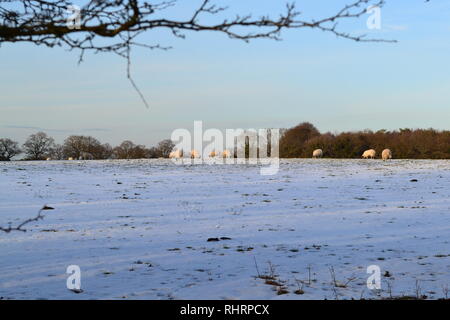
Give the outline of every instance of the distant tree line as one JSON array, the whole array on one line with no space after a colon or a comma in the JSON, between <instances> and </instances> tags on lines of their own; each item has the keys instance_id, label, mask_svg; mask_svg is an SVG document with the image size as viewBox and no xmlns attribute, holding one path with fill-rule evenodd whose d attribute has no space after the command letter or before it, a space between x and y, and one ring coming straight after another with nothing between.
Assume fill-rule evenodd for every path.
<instances>
[{"instance_id":1,"label":"distant tree line","mask_svg":"<svg viewBox=\"0 0 450 320\"><path fill-rule=\"evenodd\" d=\"M306 122L289 129L282 130L280 142L280 158L310 158L315 149L323 149L324 157L335 158L360 158L364 150L375 149L380 156L382 150L387 148L392 150L394 158L401 159L450 159L450 131L440 131L433 129L401 129L393 131L381 130L374 132L369 130L353 132L344 132L336 134L328 132L322 133L311 123ZM0 161L8 161L21 154L25 154L24 160L44 160L49 158L54 160L73 159L93 159L97 160L112 159L167 158L174 147L174 143L169 139L163 140L153 147L149 148L143 145L138 145L129 140L123 141L120 145L113 147L107 143L103 144L95 138L90 136L74 135L67 137L63 144L57 144L52 137L43 132L30 135L22 146L17 142L7 138L0 139Z\"/></svg>"},{"instance_id":2,"label":"distant tree line","mask_svg":"<svg viewBox=\"0 0 450 320\"><path fill-rule=\"evenodd\" d=\"M401 159L450 159L450 131L440 131L433 129L401 129L393 131L381 130L374 132L369 130L354 132L344 132L337 134L329 133L320 133L319 130L310 123L306 122L284 131L280 141L280 157L285 158L310 158L315 149L322 149L325 157L334 158L360 158L364 151L370 149L375 149L380 156L382 150L387 148L392 150L394 158Z\"/></svg>"},{"instance_id":3,"label":"distant tree line","mask_svg":"<svg viewBox=\"0 0 450 320\"><path fill-rule=\"evenodd\" d=\"M168 139L161 141L155 147L147 148L142 145L138 145L129 140L123 141L120 145L113 147L107 143L102 144L99 140L91 136L73 135L66 138L63 144L59 144L55 143L54 139L43 132L39 132L29 136L25 143L20 147L18 142L12 140L7 138L0 139L0 161L11 161L14 157L23 153L25 155L24 160L43 160L50 159L54 160L75 159L93 159L97 160L110 159L130 159L151 158L168 157L174 146L173 142Z\"/></svg>"}]
</instances>

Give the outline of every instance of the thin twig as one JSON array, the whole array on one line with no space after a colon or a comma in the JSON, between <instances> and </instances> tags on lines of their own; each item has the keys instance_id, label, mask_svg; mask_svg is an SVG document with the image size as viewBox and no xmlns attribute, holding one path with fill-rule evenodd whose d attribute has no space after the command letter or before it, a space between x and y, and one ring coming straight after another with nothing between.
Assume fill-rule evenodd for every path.
<instances>
[{"instance_id":1,"label":"thin twig","mask_svg":"<svg viewBox=\"0 0 450 320\"><path fill-rule=\"evenodd\" d=\"M18 225L16 227L12 227L12 223L10 222L8 227L7 228L3 227L0 226L0 231L2 231L8 233L12 232L13 231L17 231L26 232L27 230L28 229L23 229L24 226L32 222L38 221L44 218L45 217L42 213L42 211L47 210L49 210L49 207L45 206L41 208L38 213L34 218L30 218L22 222Z\"/></svg>"}]
</instances>

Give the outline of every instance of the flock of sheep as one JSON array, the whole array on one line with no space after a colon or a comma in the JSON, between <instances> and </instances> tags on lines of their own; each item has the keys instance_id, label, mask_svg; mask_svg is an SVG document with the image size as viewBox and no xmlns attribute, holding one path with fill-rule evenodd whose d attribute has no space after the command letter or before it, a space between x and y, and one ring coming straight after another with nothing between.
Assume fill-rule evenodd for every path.
<instances>
[{"instance_id":1,"label":"flock of sheep","mask_svg":"<svg viewBox=\"0 0 450 320\"><path fill-rule=\"evenodd\" d=\"M220 152L213 151L209 153L209 157L212 158L220 157L225 158L231 158L231 154L228 150L224 150L226 151ZM174 159L184 158L183 157L184 155L183 150L177 150L170 152L169 157L169 158ZM197 150L193 150L187 155L189 155L191 159L196 159L201 157L198 151Z\"/></svg>"},{"instance_id":2,"label":"flock of sheep","mask_svg":"<svg viewBox=\"0 0 450 320\"><path fill-rule=\"evenodd\" d=\"M213 151L209 153L209 158L231 158L231 153L227 150L221 152ZM366 151L362 154L362 158L367 159L375 159L377 154L374 148ZM169 153L169 158L174 159L178 159L183 158L184 155L183 150L176 150ZM392 159L392 153L390 149L383 149L381 156L382 160L386 161L387 160ZM323 149L315 149L312 156L314 158L322 158L324 154ZM201 157L197 150L193 150L188 154L191 159L197 159ZM85 153L80 156L79 160L91 160L94 158L89 154ZM71 156L68 160L75 160ZM47 158L47 160L52 160L51 158Z\"/></svg>"},{"instance_id":3,"label":"flock of sheep","mask_svg":"<svg viewBox=\"0 0 450 320\"><path fill-rule=\"evenodd\" d=\"M375 150L373 149L368 149L370 150L366 150L362 155L362 158L367 159L375 159L377 154ZM387 160L392 159L392 153L390 149L384 149L382 152L381 156L382 160L386 161ZM313 151L313 158L319 158L323 157L323 150L321 149L317 149Z\"/></svg>"},{"instance_id":4,"label":"flock of sheep","mask_svg":"<svg viewBox=\"0 0 450 320\"><path fill-rule=\"evenodd\" d=\"M231 154L228 150L222 151L224 152L219 152L213 151L208 154L210 158L220 157L225 158L231 158ZM373 148L365 151L362 156L362 158L367 159L376 159L376 152ZM183 150L176 150L169 153L169 158L176 159L183 158ZM384 161L392 159L392 153L390 149L383 149L381 157ZM312 156L314 158L322 158L324 154L323 149L315 149ZM190 158L193 159L200 158L200 153L196 150L192 150L189 154Z\"/></svg>"}]
</instances>

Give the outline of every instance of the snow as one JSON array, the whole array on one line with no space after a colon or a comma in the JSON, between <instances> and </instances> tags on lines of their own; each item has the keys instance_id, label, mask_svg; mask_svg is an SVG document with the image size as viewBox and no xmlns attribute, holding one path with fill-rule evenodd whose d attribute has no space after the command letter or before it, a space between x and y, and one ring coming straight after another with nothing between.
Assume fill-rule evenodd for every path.
<instances>
[{"instance_id":1,"label":"snow","mask_svg":"<svg viewBox=\"0 0 450 320\"><path fill-rule=\"evenodd\" d=\"M45 219L26 226L27 232L0 233L0 297L7 299L349 299L426 295L430 299L443 298L450 280L450 161L374 160L282 160L278 175L260 176L258 166L242 165L177 165L167 160L100 161L57 161L0 163L0 225L6 227L10 221L15 225L27 218L33 217L44 204L56 209L44 211ZM82 293L76 294L66 288L68 265L80 265ZM369 290L366 285L369 265L379 265L383 276L388 270L390 277L382 277L382 290ZM290 293L277 295L277 286L267 284L258 275L270 275L272 265L275 280ZM334 269L336 281L347 286L334 286L329 268ZM206 241L226 236L232 240ZM301 286L305 294L294 294Z\"/></svg>"}]
</instances>

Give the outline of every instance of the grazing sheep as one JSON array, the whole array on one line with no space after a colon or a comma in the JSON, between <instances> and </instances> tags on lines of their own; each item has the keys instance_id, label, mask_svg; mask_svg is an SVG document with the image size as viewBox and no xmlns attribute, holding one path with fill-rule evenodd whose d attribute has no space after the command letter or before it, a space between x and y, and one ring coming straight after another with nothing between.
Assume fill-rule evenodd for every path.
<instances>
[{"instance_id":1,"label":"grazing sheep","mask_svg":"<svg viewBox=\"0 0 450 320\"><path fill-rule=\"evenodd\" d=\"M385 161L391 159L392 159L392 153L390 149L386 149L382 151L382 157L383 161Z\"/></svg>"},{"instance_id":2,"label":"grazing sheep","mask_svg":"<svg viewBox=\"0 0 450 320\"><path fill-rule=\"evenodd\" d=\"M197 150L192 150L190 153L190 155L191 159L200 158L200 155Z\"/></svg>"},{"instance_id":3,"label":"grazing sheep","mask_svg":"<svg viewBox=\"0 0 450 320\"><path fill-rule=\"evenodd\" d=\"M369 149L371 150L367 150L363 153L362 158L367 159L375 159L376 155L376 151L373 149Z\"/></svg>"},{"instance_id":4,"label":"grazing sheep","mask_svg":"<svg viewBox=\"0 0 450 320\"><path fill-rule=\"evenodd\" d=\"M183 150L177 150L170 152L169 157L169 158L173 158L178 159L183 157Z\"/></svg>"},{"instance_id":5,"label":"grazing sheep","mask_svg":"<svg viewBox=\"0 0 450 320\"><path fill-rule=\"evenodd\" d=\"M313 158L321 158L323 157L323 153L322 149L317 149L313 151Z\"/></svg>"},{"instance_id":6,"label":"grazing sheep","mask_svg":"<svg viewBox=\"0 0 450 320\"><path fill-rule=\"evenodd\" d=\"M231 158L231 152L230 154L229 150L224 150L222 153L222 158Z\"/></svg>"}]
</instances>

